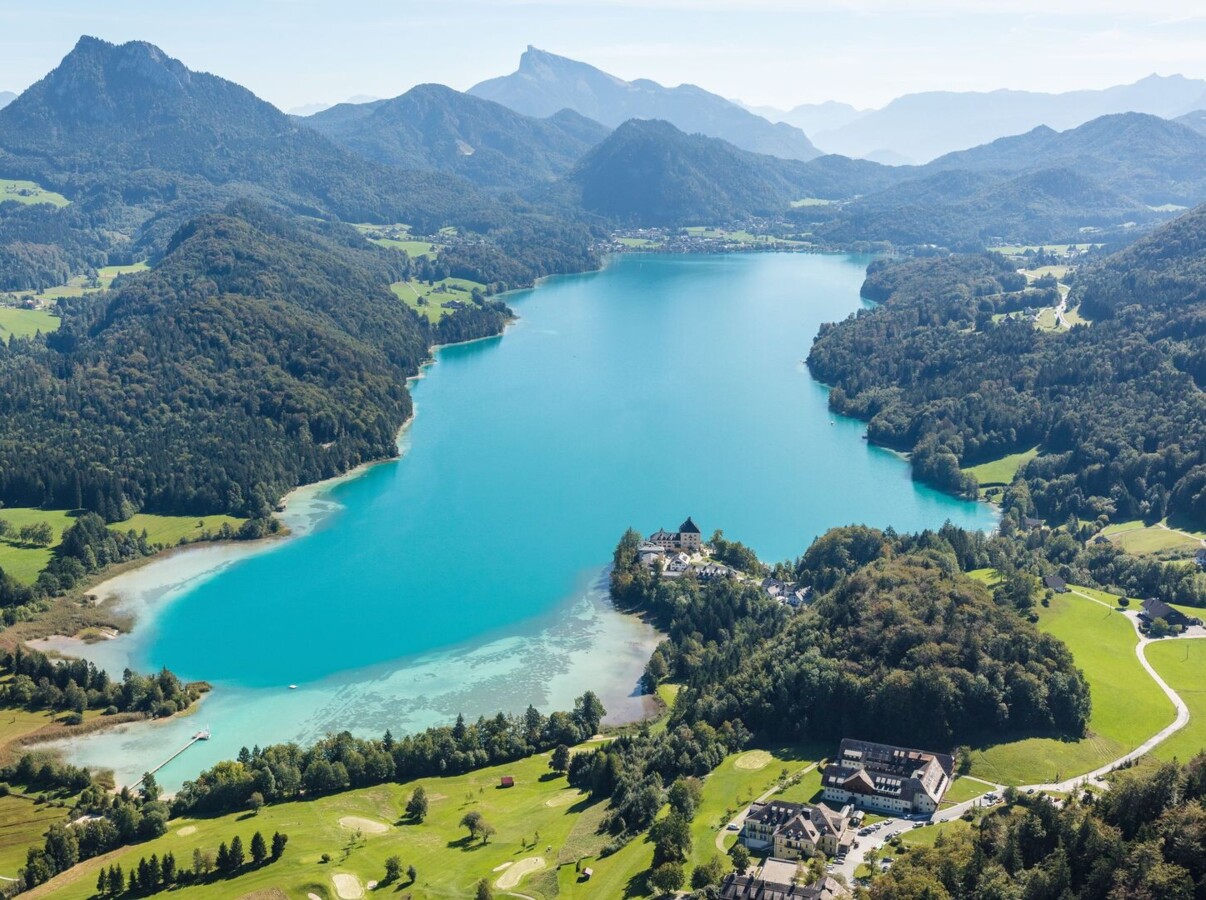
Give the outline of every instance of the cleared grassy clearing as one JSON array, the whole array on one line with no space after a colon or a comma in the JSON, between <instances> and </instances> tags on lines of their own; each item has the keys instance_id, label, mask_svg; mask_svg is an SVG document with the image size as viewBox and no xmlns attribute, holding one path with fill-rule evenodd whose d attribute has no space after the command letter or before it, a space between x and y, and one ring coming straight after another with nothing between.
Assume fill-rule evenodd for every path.
<instances>
[{"instance_id":1,"label":"cleared grassy clearing","mask_svg":"<svg viewBox=\"0 0 1206 900\"><path fill-rule=\"evenodd\" d=\"M953 805L977 798L993 789L979 780L957 777L948 790L943 799L943 805Z\"/></svg>"},{"instance_id":2,"label":"cleared grassy clearing","mask_svg":"<svg viewBox=\"0 0 1206 900\"><path fill-rule=\"evenodd\" d=\"M11 334L20 338L33 336L39 332L46 334L56 331L62 322L59 318L43 310L32 310L6 307L0 307L0 339L6 340Z\"/></svg>"},{"instance_id":3,"label":"cleared grassy clearing","mask_svg":"<svg viewBox=\"0 0 1206 900\"><path fill-rule=\"evenodd\" d=\"M114 530L124 532L132 530L140 535L144 529L151 543L174 547L182 541L192 541L200 539L207 533L216 535L223 525L229 525L231 529L237 531L247 520L225 515L213 515L201 517L189 516L164 516L139 513L124 522L116 523L110 526Z\"/></svg>"},{"instance_id":4,"label":"cleared grassy clearing","mask_svg":"<svg viewBox=\"0 0 1206 900\"><path fill-rule=\"evenodd\" d=\"M1022 256L1028 251L1038 252L1045 251L1053 254L1064 255L1071 248L1077 251L1083 251L1097 245L1090 243L1078 243L1074 244L1042 245L1006 245L991 247L990 251L1000 253L1007 256Z\"/></svg>"},{"instance_id":5,"label":"cleared grassy clearing","mask_svg":"<svg viewBox=\"0 0 1206 900\"><path fill-rule=\"evenodd\" d=\"M968 831L971 827L969 823L959 819L955 819L947 823L943 823L906 830L901 836L902 843L908 847L933 846L940 835L948 835Z\"/></svg>"},{"instance_id":6,"label":"cleared grassy clearing","mask_svg":"<svg viewBox=\"0 0 1206 900\"><path fill-rule=\"evenodd\" d=\"M625 246L638 249L656 247L661 245L657 242L646 238L621 237L617 239L619 243Z\"/></svg>"},{"instance_id":7,"label":"cleared grassy clearing","mask_svg":"<svg viewBox=\"0 0 1206 900\"><path fill-rule=\"evenodd\" d=\"M1162 641L1149 644L1145 649L1147 660L1186 704L1191 715L1188 724L1154 749L1152 754L1163 761L1177 758L1184 761L1206 748L1206 639L1184 639L1172 641ZM1201 616L1202 611L1198 610L1189 614Z\"/></svg>"},{"instance_id":8,"label":"cleared grassy clearing","mask_svg":"<svg viewBox=\"0 0 1206 900\"><path fill-rule=\"evenodd\" d=\"M63 207L69 205L70 201L61 194L45 189L35 182L26 180L0 179L0 202L14 201L26 205L45 203L58 207Z\"/></svg>"},{"instance_id":9,"label":"cleared grassy clearing","mask_svg":"<svg viewBox=\"0 0 1206 900\"><path fill-rule=\"evenodd\" d=\"M368 224L357 224L353 226L372 243L404 252L412 258L434 258L444 246L438 242L412 235L410 226L403 224L383 226Z\"/></svg>"},{"instance_id":10,"label":"cleared grassy clearing","mask_svg":"<svg viewBox=\"0 0 1206 900\"><path fill-rule=\"evenodd\" d=\"M0 568L23 583L31 584L50 561L54 550L61 541L63 532L74 523L75 515L72 511L31 508L0 508L0 518L10 524L9 534L0 539ZM202 517L137 514L128 520L110 525L110 529L124 533L131 530L139 534L146 529L150 543L173 547L185 539L194 540L202 538L206 532L212 535L218 533L224 523L236 531L246 520L228 516L216 515ZM54 539L48 547L34 547L19 543L16 534L22 526L43 522L50 524L54 533Z\"/></svg>"},{"instance_id":11,"label":"cleared grassy clearing","mask_svg":"<svg viewBox=\"0 0 1206 900\"><path fill-rule=\"evenodd\" d=\"M445 278L430 284L416 280L396 282L390 286L394 294L408 306L420 315L425 317L433 324L437 323L445 316L455 312L457 304L473 304L472 294L475 288L484 294L487 285L465 279L453 278Z\"/></svg>"},{"instance_id":12,"label":"cleared grassy clearing","mask_svg":"<svg viewBox=\"0 0 1206 900\"><path fill-rule=\"evenodd\" d=\"M1201 540L1163 526L1163 522L1147 526L1142 520L1132 520L1109 525L1102 531L1115 545L1133 555L1153 555L1157 554L1178 555L1191 555L1203 546Z\"/></svg>"},{"instance_id":13,"label":"cleared grassy clearing","mask_svg":"<svg viewBox=\"0 0 1206 900\"><path fill-rule=\"evenodd\" d=\"M963 472L974 475L981 486L1008 485L1013 479L1019 469L1038 455L1038 446L1028 450L1008 455L999 459L964 468Z\"/></svg>"},{"instance_id":14,"label":"cleared grassy clearing","mask_svg":"<svg viewBox=\"0 0 1206 900\"><path fill-rule=\"evenodd\" d=\"M1047 738L1028 738L974 750L972 775L1001 784L1023 784L1063 780L1091 770L1132 750L1174 720L1173 706L1139 663L1134 651L1136 636L1128 620L1121 614L1074 593L1054 596L1048 608L1039 607L1039 628L1065 642L1088 680L1093 704L1088 737L1077 742ZM1109 596L1085 589L1086 594Z\"/></svg>"}]
</instances>

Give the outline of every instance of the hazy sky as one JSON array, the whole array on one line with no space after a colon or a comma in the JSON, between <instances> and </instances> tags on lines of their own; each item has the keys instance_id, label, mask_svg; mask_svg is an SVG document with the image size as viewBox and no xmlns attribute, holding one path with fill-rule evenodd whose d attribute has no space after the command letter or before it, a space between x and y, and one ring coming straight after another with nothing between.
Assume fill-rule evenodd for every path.
<instances>
[{"instance_id":1,"label":"hazy sky","mask_svg":"<svg viewBox=\"0 0 1206 900\"><path fill-rule=\"evenodd\" d=\"M1206 78L1206 17L1201 0L965 0L545 0L192 0L0 0L0 89L22 90L58 63L81 33L116 41L149 40L190 66L237 81L284 109L309 102L334 102L358 94L395 97L416 83L436 81L463 89L482 79L511 71L527 43L585 61L625 78L648 77L669 85L691 82L729 97L782 107L830 99L877 106L902 93L929 89L988 90L1003 87L1057 91L1130 82L1153 72Z\"/></svg>"}]
</instances>

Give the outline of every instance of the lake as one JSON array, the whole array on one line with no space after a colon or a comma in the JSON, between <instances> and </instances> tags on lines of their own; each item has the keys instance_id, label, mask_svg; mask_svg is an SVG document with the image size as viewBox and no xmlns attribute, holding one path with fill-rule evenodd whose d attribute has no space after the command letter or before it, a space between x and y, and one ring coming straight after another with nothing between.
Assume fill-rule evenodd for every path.
<instances>
[{"instance_id":1,"label":"lake","mask_svg":"<svg viewBox=\"0 0 1206 900\"><path fill-rule=\"evenodd\" d=\"M297 536L265 547L204 547L155 562L109 585L140 618L135 633L80 651L112 671L168 667L185 678L209 680L217 688L192 718L94 735L72 743L67 754L77 763L116 766L122 784L164 759L204 724L214 733L164 769L158 779L168 789L245 745L314 738L332 729L377 735L505 710L566 708L588 686L599 692L614 719L637 719L648 709L635 686L657 634L637 619L614 612L606 597L605 568L623 530L675 529L690 514L707 537L716 527L752 546L765 561L796 557L829 527L856 522L913 531L950 521L973 529L995 524L991 508L944 495L912 482L906 461L862 440L864 425L829 414L824 387L811 379L802 361L820 324L857 311L866 258L799 254L734 254L707 256L622 255L600 272L556 279L507 299L521 317L502 337L441 349L425 377L413 383L417 416L401 439L402 457L339 482L302 491L286 514Z\"/></svg>"}]
</instances>

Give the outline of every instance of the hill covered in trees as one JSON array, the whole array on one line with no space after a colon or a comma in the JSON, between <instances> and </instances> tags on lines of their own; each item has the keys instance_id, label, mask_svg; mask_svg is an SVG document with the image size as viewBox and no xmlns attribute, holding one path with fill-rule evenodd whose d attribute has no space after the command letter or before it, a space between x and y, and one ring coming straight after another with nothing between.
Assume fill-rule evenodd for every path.
<instances>
[{"instance_id":1,"label":"hill covered in trees","mask_svg":"<svg viewBox=\"0 0 1206 900\"><path fill-rule=\"evenodd\" d=\"M1042 452L1021 471L1013 489L1019 511L1062 521L1068 517L1155 520L1171 514L1206 523L1206 408L1201 260L1206 233L1206 208L1199 208L1079 274L1072 299L1095 323L1058 333L1036 330L1028 321L993 321L993 314L1023 302L1015 274L1003 260L982 254L873 264L863 291L882 305L821 329L807 360L812 372L831 387L831 408L868 420L868 435L876 442L912 453L914 475L949 490L973 490L960 468L1038 446Z\"/></svg>"},{"instance_id":2,"label":"hill covered in trees","mask_svg":"<svg viewBox=\"0 0 1206 900\"><path fill-rule=\"evenodd\" d=\"M553 179L567 172L585 152L609 134L609 128L567 109L543 119L525 116L502 105L436 84L426 84L415 87L399 97L362 104L340 104L301 121L342 146L372 161L413 170L429 170L455 174L485 188L517 189Z\"/></svg>"},{"instance_id":3,"label":"hill covered in trees","mask_svg":"<svg viewBox=\"0 0 1206 900\"><path fill-rule=\"evenodd\" d=\"M577 271L562 267L589 257L590 235L565 214L553 221L515 199L505 202L484 196L466 180L446 173L407 170L374 162L342 148L231 81L189 69L153 45L135 41L118 46L85 36L55 69L0 112L0 170L6 177L27 178L65 194L73 203L59 210L42 205L5 204L0 211L0 289L44 289L103 265L125 263L161 254L175 230L191 218L237 199L250 199L296 214L356 222L405 223L424 234L450 225L475 233L509 253L508 237L518 230L530 238L520 257L523 278L485 278L523 284L551 271ZM568 241L577 245L573 252L561 252Z\"/></svg>"},{"instance_id":4,"label":"hill covered in trees","mask_svg":"<svg viewBox=\"0 0 1206 900\"><path fill-rule=\"evenodd\" d=\"M288 489L343 472L365 461L395 455L395 435L412 410L404 380L415 372L440 334L394 298L386 285L411 276L413 264L402 254L372 246L346 226L290 222L247 203L193 221L175 235L160 266L112 292L80 298L66 307L62 327L50 340L13 341L0 349L0 498L8 504L90 509L115 522L137 509L264 516ZM505 307L483 304L473 319L476 335L496 333L506 319Z\"/></svg>"}]
</instances>

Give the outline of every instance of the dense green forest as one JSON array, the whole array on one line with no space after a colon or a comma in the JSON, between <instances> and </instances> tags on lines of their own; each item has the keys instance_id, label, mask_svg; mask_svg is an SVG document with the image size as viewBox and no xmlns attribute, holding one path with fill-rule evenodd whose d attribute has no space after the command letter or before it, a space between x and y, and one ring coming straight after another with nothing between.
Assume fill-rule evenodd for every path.
<instances>
[{"instance_id":1,"label":"dense green forest","mask_svg":"<svg viewBox=\"0 0 1206 900\"><path fill-rule=\"evenodd\" d=\"M934 847L913 849L870 887L871 900L1023 900L1194 900L1206 889L1206 754L1200 754L1184 765L1173 762L1152 770L1122 775L1110 791L1097 795L1087 793L1058 804L1045 796L1024 796L986 815L978 828L942 835Z\"/></svg>"},{"instance_id":2,"label":"dense green forest","mask_svg":"<svg viewBox=\"0 0 1206 900\"><path fill-rule=\"evenodd\" d=\"M65 303L63 325L50 339L12 340L0 353L0 496L7 504L93 510L109 521L120 521L136 510L268 516L280 495L296 486L333 476L366 461L394 456L397 431L412 411L405 381L427 356L429 345L443 337L392 297L386 286L412 273L406 256L370 245L349 227L288 221L244 203L194 221L175 235L160 266L116 290ZM474 337L499 331L508 314L504 306L489 303L471 319Z\"/></svg>"},{"instance_id":3,"label":"dense green forest","mask_svg":"<svg viewBox=\"0 0 1206 900\"><path fill-rule=\"evenodd\" d=\"M1014 490L1020 512L1062 522L1070 517L1155 520L1172 515L1206 523L1206 397L1200 388L1206 369L1206 307L1202 302L1201 259L1206 243L1206 208L1198 208L1114 256L1079 272L1070 302L1094 321L1062 333L1044 332L1023 321L993 321L994 314L1007 308L1018 277L1003 260L980 254L872 265L863 293L880 305L820 331L807 360L812 373L830 386L832 409L868 420L869 438L911 454L914 474L945 489L972 493L976 484L959 468L1039 445L1042 453L1022 470Z\"/></svg>"},{"instance_id":4,"label":"dense green forest","mask_svg":"<svg viewBox=\"0 0 1206 900\"><path fill-rule=\"evenodd\" d=\"M802 557L797 575L820 590L832 584L807 610L790 616L783 605L765 596L755 583L722 579L707 583L659 578L636 562L634 535L628 535L617 550L611 585L618 604L669 619L668 640L657 652L651 674L684 683L674 721L718 724L738 720L754 732L783 739L861 737L913 745L936 742L945 746L999 732L1083 734L1090 707L1087 686L1061 642L1039 633L1023 616L1026 604L1000 604L986 588L961 575L959 557L948 540L894 542L875 531L863 536L855 529L831 532L819 553ZM839 541L847 569L839 576L826 559L834 541Z\"/></svg>"}]
</instances>

